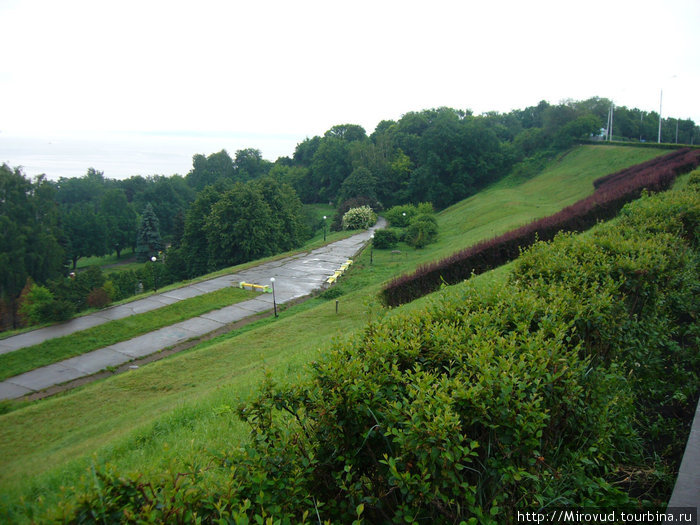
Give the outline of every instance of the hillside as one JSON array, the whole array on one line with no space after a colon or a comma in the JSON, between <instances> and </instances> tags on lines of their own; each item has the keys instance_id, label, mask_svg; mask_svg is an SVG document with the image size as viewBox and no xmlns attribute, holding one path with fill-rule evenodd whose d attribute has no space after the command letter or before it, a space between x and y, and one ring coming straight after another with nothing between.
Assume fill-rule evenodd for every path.
<instances>
[{"instance_id":1,"label":"hillside","mask_svg":"<svg viewBox=\"0 0 700 525\"><path fill-rule=\"evenodd\" d=\"M280 383L293 382L306 373L303 366L318 356L335 336L345 337L375 316L384 314L372 298L384 281L419 264L447 255L458 249L553 212L591 193L594 179L665 152L634 148L583 146L557 159L535 178L522 182L507 179L439 213L440 242L418 252L403 246L399 255L375 249L371 266L367 250L339 288L344 293L336 316L333 303L320 298L285 311L279 320L264 320L241 332L228 335L142 369L105 380L55 398L25 406L0 417L0 504L5 512L17 507L21 497L30 502L42 497L50 505L64 487L76 485L92 461L114 463L121 472L155 473L171 468L173 473L189 464L208 465L212 452L233 449L248 438L248 427L234 416L237 403L250 399L259 386L266 370Z\"/></svg>"}]
</instances>

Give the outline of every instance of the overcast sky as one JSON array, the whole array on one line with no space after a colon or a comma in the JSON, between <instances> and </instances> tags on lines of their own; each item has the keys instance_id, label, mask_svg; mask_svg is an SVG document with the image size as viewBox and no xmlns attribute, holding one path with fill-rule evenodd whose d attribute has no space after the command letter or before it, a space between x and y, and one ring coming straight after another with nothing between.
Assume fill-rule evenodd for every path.
<instances>
[{"instance_id":1,"label":"overcast sky","mask_svg":"<svg viewBox=\"0 0 700 525\"><path fill-rule=\"evenodd\" d=\"M292 154L294 144L340 123L359 123L370 133L381 119L397 119L408 111L445 106L482 112L494 110L503 112L536 104L543 99L555 104L564 98L583 99L595 96L611 98L617 104L658 112L660 92L663 88L663 115L700 121L700 4L697 0L483 1L298 1L0 0L3 41L0 64L0 139L19 136L50 137L103 134L235 137L240 147L259 147L268 159ZM0 150L0 161L11 160Z\"/></svg>"}]
</instances>

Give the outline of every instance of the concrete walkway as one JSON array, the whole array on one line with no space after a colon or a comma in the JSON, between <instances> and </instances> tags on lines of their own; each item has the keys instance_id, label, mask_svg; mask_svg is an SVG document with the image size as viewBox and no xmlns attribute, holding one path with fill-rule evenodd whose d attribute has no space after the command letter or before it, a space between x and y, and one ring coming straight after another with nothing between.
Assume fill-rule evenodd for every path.
<instances>
[{"instance_id":1,"label":"concrete walkway","mask_svg":"<svg viewBox=\"0 0 700 525\"><path fill-rule=\"evenodd\" d=\"M151 296L147 298L107 309L57 325L14 336L0 341L0 353L6 353L50 339L66 335L114 320L153 310L178 301L204 294L229 286L237 286L240 281L270 285L270 278L275 277L275 297L278 305L300 298L322 287L328 277L363 248L375 229L386 227L386 221L380 218L376 225L369 230L309 252L262 264L237 273L220 277ZM122 342L12 377L0 383L0 400L16 398L82 377L92 375L108 367L116 366L151 354L191 339L203 336L231 323L273 308L273 294L260 294L258 297L198 316Z\"/></svg>"}]
</instances>

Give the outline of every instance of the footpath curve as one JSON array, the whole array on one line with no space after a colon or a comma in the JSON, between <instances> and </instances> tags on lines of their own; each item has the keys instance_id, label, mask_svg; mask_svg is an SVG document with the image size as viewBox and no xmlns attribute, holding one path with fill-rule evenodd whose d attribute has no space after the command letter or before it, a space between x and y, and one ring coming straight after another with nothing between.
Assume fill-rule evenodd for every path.
<instances>
[{"instance_id":1,"label":"footpath curve","mask_svg":"<svg viewBox=\"0 0 700 525\"><path fill-rule=\"evenodd\" d=\"M368 230L308 252L261 264L239 272L190 285L104 310L57 325L17 335L0 341L0 354L9 352L115 320L156 309L186 299L231 286L237 286L240 281L270 285L270 278L275 277L275 296L277 304L283 304L305 296L322 287L325 282L339 267L363 248L375 230L386 227L386 221L380 217L377 223ZM269 310L274 306L272 294L260 294L258 297L198 316L125 341L21 374L0 382L0 400L17 398L100 372L108 367L115 367L136 359L142 358L194 338L202 337L229 324Z\"/></svg>"}]
</instances>

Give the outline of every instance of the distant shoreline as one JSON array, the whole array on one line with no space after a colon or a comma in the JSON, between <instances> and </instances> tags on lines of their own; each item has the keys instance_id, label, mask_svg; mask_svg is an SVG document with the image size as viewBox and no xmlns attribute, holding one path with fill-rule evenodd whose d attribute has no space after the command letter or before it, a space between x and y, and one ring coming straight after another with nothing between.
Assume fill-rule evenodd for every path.
<instances>
[{"instance_id":1,"label":"distant shoreline","mask_svg":"<svg viewBox=\"0 0 700 525\"><path fill-rule=\"evenodd\" d=\"M102 172L107 179L124 179L138 175L144 176L157 175L186 175L192 167L192 157L196 154L208 155L226 149L232 157L238 149L253 148L260 149L264 158L273 161L282 156L292 156L296 145L304 139L290 136L236 136L169 133L157 134L108 134L88 136L55 136L45 135L33 137L15 136L2 133L0 137L0 163L5 163L12 167L21 167L27 176L34 177L43 173L51 180L57 180L62 177L81 177L90 167Z\"/></svg>"}]
</instances>

